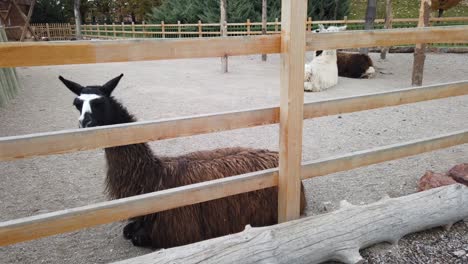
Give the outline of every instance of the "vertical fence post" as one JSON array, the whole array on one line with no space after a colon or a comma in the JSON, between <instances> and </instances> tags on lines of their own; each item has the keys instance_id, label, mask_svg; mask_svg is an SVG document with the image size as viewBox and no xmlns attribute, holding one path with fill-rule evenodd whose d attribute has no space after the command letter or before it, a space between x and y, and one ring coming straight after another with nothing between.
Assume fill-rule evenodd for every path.
<instances>
[{"instance_id":1,"label":"vertical fence post","mask_svg":"<svg viewBox=\"0 0 468 264\"><path fill-rule=\"evenodd\" d=\"M304 68L305 44L305 27L307 4L307 0L282 0L281 19L281 39L280 106L280 142L279 165L278 206L278 221L283 222L299 218L300 210L301 174L302 140L304 88L303 84Z\"/></svg>"},{"instance_id":2,"label":"vertical fence post","mask_svg":"<svg viewBox=\"0 0 468 264\"><path fill-rule=\"evenodd\" d=\"M116 39L116 32L115 23L112 23L112 27L113 35L114 39Z\"/></svg>"},{"instance_id":3,"label":"vertical fence post","mask_svg":"<svg viewBox=\"0 0 468 264\"><path fill-rule=\"evenodd\" d=\"M146 30L145 21L142 21L142 34L141 32L142 38L146 38L147 34L146 35Z\"/></svg>"},{"instance_id":4,"label":"vertical fence post","mask_svg":"<svg viewBox=\"0 0 468 264\"><path fill-rule=\"evenodd\" d=\"M262 34L265 35L267 34L267 0L262 0ZM266 61L267 59L267 54L262 54L262 61Z\"/></svg>"},{"instance_id":5,"label":"vertical fence post","mask_svg":"<svg viewBox=\"0 0 468 264\"><path fill-rule=\"evenodd\" d=\"M222 58L221 56L222 66L222 72L227 73L228 71L228 56L225 54ZM221 23L220 22L221 34L222 37L226 37L227 35L227 22L225 21Z\"/></svg>"},{"instance_id":6,"label":"vertical fence post","mask_svg":"<svg viewBox=\"0 0 468 264\"><path fill-rule=\"evenodd\" d=\"M392 0L386 0L386 6L385 23L384 28L387 29L391 29L392 27L393 16L392 11ZM380 57L381 59L385 60L390 47L383 47L381 51Z\"/></svg>"},{"instance_id":7,"label":"vertical fence post","mask_svg":"<svg viewBox=\"0 0 468 264\"><path fill-rule=\"evenodd\" d=\"M226 37L227 35L227 0L220 0L220 27L220 36L222 37ZM221 57L221 64L222 68L221 69L223 73L227 73L228 71L228 58L227 54L223 54L225 55Z\"/></svg>"},{"instance_id":8,"label":"vertical fence post","mask_svg":"<svg viewBox=\"0 0 468 264\"><path fill-rule=\"evenodd\" d=\"M133 21L132 20L132 25L131 23L132 29L132 38L135 38L135 25Z\"/></svg>"},{"instance_id":9,"label":"vertical fence post","mask_svg":"<svg viewBox=\"0 0 468 264\"><path fill-rule=\"evenodd\" d=\"M251 26L250 28L251 24L250 19L247 19L246 24L247 31L247 35L250 36L251 32Z\"/></svg>"},{"instance_id":10,"label":"vertical fence post","mask_svg":"<svg viewBox=\"0 0 468 264\"><path fill-rule=\"evenodd\" d=\"M104 33L106 40L108 35L107 28L107 23L104 23Z\"/></svg>"},{"instance_id":11,"label":"vertical fence post","mask_svg":"<svg viewBox=\"0 0 468 264\"><path fill-rule=\"evenodd\" d=\"M202 36L202 27L201 20L199 20L198 23L198 32L200 39Z\"/></svg>"},{"instance_id":12,"label":"vertical fence post","mask_svg":"<svg viewBox=\"0 0 468 264\"><path fill-rule=\"evenodd\" d=\"M346 25L347 27L348 21L348 17L346 16L344 16L344 25Z\"/></svg>"},{"instance_id":13,"label":"vertical fence post","mask_svg":"<svg viewBox=\"0 0 468 264\"><path fill-rule=\"evenodd\" d=\"M68 31L67 35L68 34L66 39L69 40L70 40L73 34L72 29L72 27L70 23L67 23L67 33Z\"/></svg>"},{"instance_id":14,"label":"vertical fence post","mask_svg":"<svg viewBox=\"0 0 468 264\"><path fill-rule=\"evenodd\" d=\"M178 27L178 37L181 38L181 22L179 21L177 21Z\"/></svg>"},{"instance_id":15,"label":"vertical fence post","mask_svg":"<svg viewBox=\"0 0 468 264\"><path fill-rule=\"evenodd\" d=\"M308 17L307 24L307 31L310 31L308 32L312 31L312 18L310 17Z\"/></svg>"},{"instance_id":16,"label":"vertical fence post","mask_svg":"<svg viewBox=\"0 0 468 264\"><path fill-rule=\"evenodd\" d=\"M125 32L125 27L124 22L121 22L122 36L120 37L124 38L126 36L124 32Z\"/></svg>"},{"instance_id":17,"label":"vertical fence post","mask_svg":"<svg viewBox=\"0 0 468 264\"><path fill-rule=\"evenodd\" d=\"M97 25L97 35L99 39L100 36L100 28L99 23L95 24Z\"/></svg>"},{"instance_id":18,"label":"vertical fence post","mask_svg":"<svg viewBox=\"0 0 468 264\"><path fill-rule=\"evenodd\" d=\"M162 38L165 38L165 25L164 21L161 21L161 28Z\"/></svg>"},{"instance_id":19,"label":"vertical fence post","mask_svg":"<svg viewBox=\"0 0 468 264\"><path fill-rule=\"evenodd\" d=\"M278 33L278 27L279 23L278 18L275 18L275 33Z\"/></svg>"},{"instance_id":20,"label":"vertical fence post","mask_svg":"<svg viewBox=\"0 0 468 264\"><path fill-rule=\"evenodd\" d=\"M412 78L412 86L422 86L425 57L425 51L427 44L416 44L414 52L414 58ZM429 22L430 14L431 0L421 0L421 4L419 16L418 27L423 27L428 26Z\"/></svg>"},{"instance_id":21,"label":"vertical fence post","mask_svg":"<svg viewBox=\"0 0 468 264\"><path fill-rule=\"evenodd\" d=\"M46 23L46 28L48 40L51 40L50 32L49 23Z\"/></svg>"}]
</instances>

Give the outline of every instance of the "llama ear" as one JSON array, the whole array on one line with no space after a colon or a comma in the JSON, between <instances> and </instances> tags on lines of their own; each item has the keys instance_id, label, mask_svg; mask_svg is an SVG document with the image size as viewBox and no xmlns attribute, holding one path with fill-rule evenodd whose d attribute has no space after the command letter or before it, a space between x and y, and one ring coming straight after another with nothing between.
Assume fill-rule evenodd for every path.
<instances>
[{"instance_id":1,"label":"llama ear","mask_svg":"<svg viewBox=\"0 0 468 264\"><path fill-rule=\"evenodd\" d=\"M120 80L123 76L123 74L120 74L120 75L107 82L107 83L102 86L101 90L106 96L110 96L113 91L118 84Z\"/></svg>"},{"instance_id":2,"label":"llama ear","mask_svg":"<svg viewBox=\"0 0 468 264\"><path fill-rule=\"evenodd\" d=\"M83 88L80 84L74 82L66 79L61 76L59 76L59 78L68 89L74 93L79 96L80 95Z\"/></svg>"}]
</instances>

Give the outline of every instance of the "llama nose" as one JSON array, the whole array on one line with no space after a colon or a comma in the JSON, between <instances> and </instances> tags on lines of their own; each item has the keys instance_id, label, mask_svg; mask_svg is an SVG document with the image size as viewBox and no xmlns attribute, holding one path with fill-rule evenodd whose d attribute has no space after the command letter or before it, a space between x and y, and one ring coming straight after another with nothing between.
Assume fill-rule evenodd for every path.
<instances>
[{"instance_id":1,"label":"llama nose","mask_svg":"<svg viewBox=\"0 0 468 264\"><path fill-rule=\"evenodd\" d=\"M80 128L84 128L89 127L92 123L92 119L89 114L86 113L82 119L80 117L79 121L79 124Z\"/></svg>"}]
</instances>

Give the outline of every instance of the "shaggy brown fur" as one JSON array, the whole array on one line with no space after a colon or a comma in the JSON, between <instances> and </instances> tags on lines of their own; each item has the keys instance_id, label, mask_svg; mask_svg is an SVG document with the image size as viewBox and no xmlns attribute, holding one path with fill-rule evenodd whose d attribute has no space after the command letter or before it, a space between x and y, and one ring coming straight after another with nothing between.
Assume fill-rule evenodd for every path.
<instances>
[{"instance_id":1,"label":"shaggy brown fur","mask_svg":"<svg viewBox=\"0 0 468 264\"><path fill-rule=\"evenodd\" d=\"M171 188L271 168L278 167L278 153L266 150L261 150L242 148L229 148L210 151L197 152L173 158L166 157L158 158L153 155L146 143L128 146L109 148L105 150L108 165L107 184L107 189L111 198L119 198ZM146 216L138 220L144 220L145 232L150 233L151 246L155 248L165 248L183 245L199 241L242 231L248 223L252 226L265 226L277 223L277 188L270 188L237 195L221 199L174 209ZM301 214L306 203L302 186L301 201Z\"/></svg>"},{"instance_id":2,"label":"shaggy brown fur","mask_svg":"<svg viewBox=\"0 0 468 264\"><path fill-rule=\"evenodd\" d=\"M352 78L367 78L372 76L366 76L366 71L371 67L373 67L373 63L371 59L368 55L355 53L351 53L337 52L337 56L338 76Z\"/></svg>"}]
</instances>

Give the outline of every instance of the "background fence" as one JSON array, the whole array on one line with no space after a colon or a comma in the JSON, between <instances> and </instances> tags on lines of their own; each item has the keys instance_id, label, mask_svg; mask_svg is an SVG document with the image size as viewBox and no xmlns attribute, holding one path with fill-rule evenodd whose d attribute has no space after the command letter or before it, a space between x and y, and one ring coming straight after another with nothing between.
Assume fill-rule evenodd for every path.
<instances>
[{"instance_id":1,"label":"background fence","mask_svg":"<svg viewBox=\"0 0 468 264\"><path fill-rule=\"evenodd\" d=\"M75 37L74 34L74 30L72 30L72 25L69 23L34 23L36 24L31 24L34 34L39 40L69 40Z\"/></svg>"},{"instance_id":2,"label":"background fence","mask_svg":"<svg viewBox=\"0 0 468 264\"><path fill-rule=\"evenodd\" d=\"M220 23L203 23L200 21L194 24L167 24L163 21L158 24L114 24L94 24L82 25L82 30L83 36L87 38L110 39L139 38L182 38L205 37L214 37L221 36ZM47 38L50 40L67 40L74 37L74 25L67 23L61 23L57 24L49 23L44 24L32 24L34 31L39 38ZM227 35L232 36L258 35L262 34L262 23L248 20L244 23L226 23ZM364 20L342 20L314 21L309 17L305 24L308 31L318 28L318 24L347 25L348 30L360 30L364 29ZM448 17L446 18L430 18L431 26L443 26L464 25L468 25L468 17ZM412 28L417 26L418 18L398 18L392 20L392 28ZM274 21L267 22L267 34L279 34L281 31L281 22L277 19ZM382 29L385 23L384 19L375 19L375 29Z\"/></svg>"}]
</instances>

